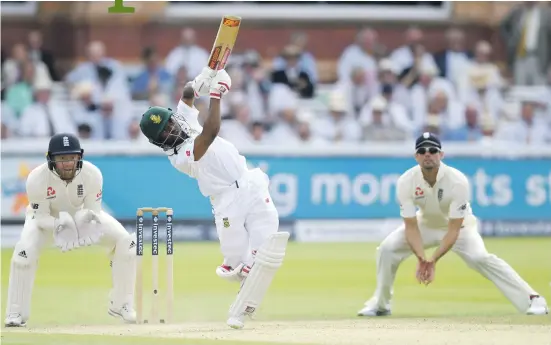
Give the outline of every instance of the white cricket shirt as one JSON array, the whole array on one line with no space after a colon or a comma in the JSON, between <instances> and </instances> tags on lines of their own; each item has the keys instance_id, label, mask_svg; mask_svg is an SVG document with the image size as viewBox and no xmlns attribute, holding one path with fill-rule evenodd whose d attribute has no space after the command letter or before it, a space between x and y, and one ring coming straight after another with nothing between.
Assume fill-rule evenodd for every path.
<instances>
[{"instance_id":1,"label":"white cricket shirt","mask_svg":"<svg viewBox=\"0 0 551 345\"><path fill-rule=\"evenodd\" d=\"M178 154L171 154L172 152L167 152L171 164L178 170L197 180L201 193L205 196L210 197L221 193L230 188L236 188L235 182L241 178L248 169L245 157L240 155L236 147L228 141L217 136L213 142L199 161L195 161L193 152L194 144L194 138L188 139L178 150ZM177 108L178 113L183 115L188 123L195 129L198 127L200 132L202 130L197 119L198 111L194 108L192 108L180 101Z\"/></svg>"},{"instance_id":2,"label":"white cricket shirt","mask_svg":"<svg viewBox=\"0 0 551 345\"><path fill-rule=\"evenodd\" d=\"M54 225L54 218L59 218L59 212L67 212L73 216L78 211L84 209L92 210L97 212L101 211L103 177L101 172L96 166L89 162L83 160L83 167L78 173L72 181L68 183L64 181L56 174L47 168L49 164L45 163L32 170L27 179L26 184L26 188L29 204L27 207L27 215L36 219L40 227L48 229L53 229Z\"/></svg>"},{"instance_id":3,"label":"white cricket shirt","mask_svg":"<svg viewBox=\"0 0 551 345\"><path fill-rule=\"evenodd\" d=\"M417 217L419 224L431 229L447 230L448 220L450 219L464 218L463 225L468 226L476 224L476 219L472 213L470 202L470 189L469 182L466 176L458 170L448 166L441 162L435 185L432 187L424 180L420 166L418 165L410 169L400 176L397 182L397 197L400 204L400 213L403 218L408 218Z\"/></svg>"}]
</instances>

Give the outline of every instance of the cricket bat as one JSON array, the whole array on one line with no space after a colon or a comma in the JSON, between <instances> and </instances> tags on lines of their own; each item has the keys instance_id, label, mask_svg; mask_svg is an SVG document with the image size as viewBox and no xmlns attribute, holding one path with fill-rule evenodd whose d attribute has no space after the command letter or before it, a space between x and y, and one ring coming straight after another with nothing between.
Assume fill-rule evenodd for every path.
<instances>
[{"instance_id":1,"label":"cricket bat","mask_svg":"<svg viewBox=\"0 0 551 345\"><path fill-rule=\"evenodd\" d=\"M212 70L217 71L225 68L228 59L231 54L236 41L241 22L241 17L236 16L224 15L221 21L215 41L209 57L207 66Z\"/></svg>"}]
</instances>

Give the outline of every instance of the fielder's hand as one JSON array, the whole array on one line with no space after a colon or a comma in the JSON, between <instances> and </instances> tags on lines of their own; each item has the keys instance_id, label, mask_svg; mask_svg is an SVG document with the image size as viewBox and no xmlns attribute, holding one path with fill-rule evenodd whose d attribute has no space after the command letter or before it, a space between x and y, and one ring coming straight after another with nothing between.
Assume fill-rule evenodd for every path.
<instances>
[{"instance_id":1,"label":"fielder's hand","mask_svg":"<svg viewBox=\"0 0 551 345\"><path fill-rule=\"evenodd\" d=\"M89 246L93 244L98 243L103 236L103 229L99 218L96 213L90 210L85 209L78 211L75 215L75 221L78 226L77 230L78 234L79 246Z\"/></svg>"},{"instance_id":2,"label":"fielder's hand","mask_svg":"<svg viewBox=\"0 0 551 345\"><path fill-rule=\"evenodd\" d=\"M231 78L225 70L219 70L215 77L211 80L210 93L210 97L213 98L220 99L224 95L228 93L231 88Z\"/></svg>"},{"instance_id":3,"label":"fielder's hand","mask_svg":"<svg viewBox=\"0 0 551 345\"><path fill-rule=\"evenodd\" d=\"M66 252L75 249L79 247L79 244L77 228L74 220L68 213L64 212L59 212L59 218L56 218L54 222L54 229L53 233L55 245L60 248L62 252Z\"/></svg>"},{"instance_id":4,"label":"fielder's hand","mask_svg":"<svg viewBox=\"0 0 551 345\"><path fill-rule=\"evenodd\" d=\"M416 274L416 279L417 277L418 282L426 285L430 284L434 279L435 273L435 262L431 260L420 259L418 262Z\"/></svg>"},{"instance_id":5,"label":"fielder's hand","mask_svg":"<svg viewBox=\"0 0 551 345\"><path fill-rule=\"evenodd\" d=\"M202 71L192 82L192 86L195 93L195 97L206 96L210 94L211 82L213 78L218 72L207 67L204 67Z\"/></svg>"}]
</instances>

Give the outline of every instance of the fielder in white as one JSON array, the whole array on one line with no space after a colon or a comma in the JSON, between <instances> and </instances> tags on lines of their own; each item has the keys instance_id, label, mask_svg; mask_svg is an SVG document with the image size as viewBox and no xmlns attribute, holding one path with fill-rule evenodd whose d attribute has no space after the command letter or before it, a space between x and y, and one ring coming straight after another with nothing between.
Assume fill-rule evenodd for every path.
<instances>
[{"instance_id":1,"label":"fielder in white","mask_svg":"<svg viewBox=\"0 0 551 345\"><path fill-rule=\"evenodd\" d=\"M415 157L418 165L405 172L397 181L397 195L400 205L400 213L405 223L385 238L377 249L377 285L374 295L357 314L361 316L382 316L391 314L391 301L393 285L398 267L403 260L413 253L418 259L417 279L421 283L428 284L433 281L435 274L435 265L450 249L456 253L472 268L494 283L519 311L531 315L548 314L547 302L504 261L493 254L488 253L477 228L477 221L471 210L469 181L463 173L441 162L443 155L440 140L432 133L425 133L416 140ZM431 258L425 257L425 249L438 246Z\"/></svg>"},{"instance_id":2,"label":"fielder in white","mask_svg":"<svg viewBox=\"0 0 551 345\"><path fill-rule=\"evenodd\" d=\"M230 308L227 323L230 327L238 329L244 327L245 316L252 316L264 297L278 268L282 265L289 236L288 232L278 232L279 218L269 192L269 180L267 175L259 169L249 170L245 159L231 143L217 136L221 125L220 112L221 99L229 90L232 84L229 75L223 70L216 72L205 67L203 72L186 86L176 112L168 108L153 107L146 111L141 119L140 128L151 143L163 149L174 167L181 172L197 180L201 194L210 198L224 262L216 270L217 275L225 280L242 283L236 299ZM198 111L194 106L195 96L210 95L209 113L202 128L198 121Z\"/></svg>"},{"instance_id":3,"label":"fielder in white","mask_svg":"<svg viewBox=\"0 0 551 345\"><path fill-rule=\"evenodd\" d=\"M103 179L100 170L89 162L83 160L83 153L78 138L71 134L56 134L50 139L46 162L32 170L26 182L26 190L29 202L22 232L13 252L11 263L5 324L8 328L25 326L30 316L32 288L41 250L52 242L63 252L71 251L80 247L98 244L107 248L111 262L113 287L110 293L108 314L122 318L125 322L134 323L136 318L133 307L135 280L135 235L130 235L121 224L102 210L102 191Z\"/></svg>"}]
</instances>

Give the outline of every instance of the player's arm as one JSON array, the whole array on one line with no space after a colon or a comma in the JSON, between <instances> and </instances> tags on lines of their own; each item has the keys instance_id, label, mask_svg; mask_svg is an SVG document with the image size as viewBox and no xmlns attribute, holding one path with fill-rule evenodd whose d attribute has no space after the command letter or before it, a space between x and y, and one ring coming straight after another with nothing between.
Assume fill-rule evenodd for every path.
<instances>
[{"instance_id":1,"label":"player's arm","mask_svg":"<svg viewBox=\"0 0 551 345\"><path fill-rule=\"evenodd\" d=\"M220 107L222 96L228 92L231 86L231 80L226 71L220 70L215 77L210 80L210 102L208 115L204 123L202 132L195 138L193 152L195 161L199 161L215 139L219 132L221 124Z\"/></svg>"},{"instance_id":2,"label":"player's arm","mask_svg":"<svg viewBox=\"0 0 551 345\"><path fill-rule=\"evenodd\" d=\"M195 98L199 96L200 95L196 94L193 88L192 82L188 82L184 87L182 92L181 101L188 105L188 106L192 107L194 102Z\"/></svg>"},{"instance_id":3,"label":"player's arm","mask_svg":"<svg viewBox=\"0 0 551 345\"><path fill-rule=\"evenodd\" d=\"M92 211L98 213L102 210L102 200L103 178L101 171L96 166L90 165L89 173L86 177L86 184L87 194L84 200L83 209Z\"/></svg>"},{"instance_id":4,"label":"player's arm","mask_svg":"<svg viewBox=\"0 0 551 345\"><path fill-rule=\"evenodd\" d=\"M32 217L36 222L39 228L51 230L55 228L55 223L56 219L51 215L50 206L50 201L46 199L45 192L44 194L45 186L38 180L39 176L31 173L26 182L26 191L29 203L32 210Z\"/></svg>"},{"instance_id":5,"label":"player's arm","mask_svg":"<svg viewBox=\"0 0 551 345\"><path fill-rule=\"evenodd\" d=\"M44 231L53 231L54 242L56 246L60 248L63 252L74 249L78 247L78 238L75 224L73 218L66 212L59 212L59 218L52 217L50 209L50 201L46 199L45 190L46 184L41 180L41 176L31 173L28 178L26 184L26 189L27 195L32 211L32 217L40 229Z\"/></svg>"},{"instance_id":6,"label":"player's arm","mask_svg":"<svg viewBox=\"0 0 551 345\"><path fill-rule=\"evenodd\" d=\"M404 221L405 229L405 234L407 242L415 256L420 260L424 260L425 258L424 248L416 216L416 208L414 204L412 194L410 190L408 180L407 182L402 176L397 183L397 195L400 206L400 214Z\"/></svg>"},{"instance_id":7,"label":"player's arm","mask_svg":"<svg viewBox=\"0 0 551 345\"><path fill-rule=\"evenodd\" d=\"M455 186L452 190L452 200L449 211L448 230L446 234L443 238L439 246L433 255L431 261L436 262L450 250L456 242L460 232L468 205L469 199L469 189L467 183L462 183Z\"/></svg>"}]
</instances>

